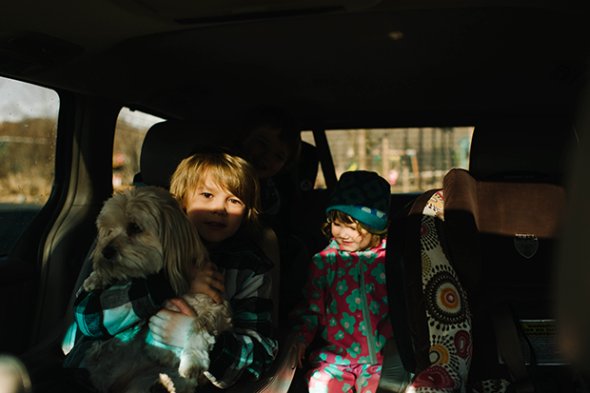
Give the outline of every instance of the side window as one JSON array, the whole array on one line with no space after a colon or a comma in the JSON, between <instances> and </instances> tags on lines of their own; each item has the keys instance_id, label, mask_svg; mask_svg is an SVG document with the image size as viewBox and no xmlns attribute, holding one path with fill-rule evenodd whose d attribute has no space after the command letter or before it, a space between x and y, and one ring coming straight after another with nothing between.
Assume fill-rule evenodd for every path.
<instances>
[{"instance_id":1,"label":"side window","mask_svg":"<svg viewBox=\"0 0 590 393\"><path fill-rule=\"evenodd\" d=\"M0 77L0 223L0 257L9 254L18 239L49 198L54 178L54 169L57 121L59 106L59 95L53 90L6 78Z\"/></svg>"},{"instance_id":2,"label":"side window","mask_svg":"<svg viewBox=\"0 0 590 393\"><path fill-rule=\"evenodd\" d=\"M128 108L123 108L120 112L117 120L113 153L113 189L118 190L126 188L133 184L134 177L139 171L139 162L142 144L148 129L154 124L163 121L164 119L136 110L132 111Z\"/></svg>"},{"instance_id":3,"label":"side window","mask_svg":"<svg viewBox=\"0 0 590 393\"><path fill-rule=\"evenodd\" d=\"M451 168L468 168L469 150L474 127L448 127L444 128L406 128L384 129L327 130L326 134L333 159L337 177L347 170L370 170L378 173L390 182L393 193L423 192L429 189L442 187L442 179ZM312 131L304 131L301 138L308 143L315 144ZM326 188L321 168L314 188Z\"/></svg>"}]
</instances>

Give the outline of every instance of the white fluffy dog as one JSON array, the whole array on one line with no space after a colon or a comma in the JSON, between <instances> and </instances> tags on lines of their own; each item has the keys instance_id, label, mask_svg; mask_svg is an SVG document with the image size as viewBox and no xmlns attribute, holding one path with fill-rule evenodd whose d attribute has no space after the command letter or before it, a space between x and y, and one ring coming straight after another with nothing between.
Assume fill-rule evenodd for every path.
<instances>
[{"instance_id":1,"label":"white fluffy dog","mask_svg":"<svg viewBox=\"0 0 590 393\"><path fill-rule=\"evenodd\" d=\"M97 219L98 239L93 255L93 271L83 284L84 291L92 291L134 278L140 278L163 270L171 285L179 296L188 292L191 268L204 264L207 259L207 252L195 230L176 200L168 191L158 187L139 187L116 194L105 203ZM185 299L197 314L196 322L179 358L174 352L144 343L148 329L146 320L133 328L140 331L130 340L125 342L116 337L97 343L87 352L83 364L90 372L92 383L102 392L146 392L150 391L193 392L202 374L209 366L208 354L215 341L214 336L231 327L231 317L229 303L217 304L207 295L183 295Z\"/></svg>"}]
</instances>

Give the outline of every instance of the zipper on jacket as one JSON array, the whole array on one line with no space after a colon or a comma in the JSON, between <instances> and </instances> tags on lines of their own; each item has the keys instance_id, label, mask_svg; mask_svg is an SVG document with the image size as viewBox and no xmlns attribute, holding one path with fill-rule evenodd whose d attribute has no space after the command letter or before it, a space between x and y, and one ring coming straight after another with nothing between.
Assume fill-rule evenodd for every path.
<instances>
[{"instance_id":1,"label":"zipper on jacket","mask_svg":"<svg viewBox=\"0 0 590 393\"><path fill-rule=\"evenodd\" d=\"M362 270L366 267L364 262L359 257L360 289L360 293L362 305L362 310L363 318L365 322L367 330L367 343L369 352L369 356L372 364L377 364L377 357L375 351L375 339L373 335L373 328L370 319L369 310L367 300L367 295L365 285L365 272Z\"/></svg>"}]
</instances>

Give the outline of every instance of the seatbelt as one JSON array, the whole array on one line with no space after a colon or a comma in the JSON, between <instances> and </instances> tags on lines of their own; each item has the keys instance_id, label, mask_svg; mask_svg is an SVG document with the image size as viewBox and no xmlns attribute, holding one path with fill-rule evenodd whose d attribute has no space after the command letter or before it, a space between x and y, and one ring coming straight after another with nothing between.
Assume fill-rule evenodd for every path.
<instances>
[{"instance_id":1,"label":"seatbelt","mask_svg":"<svg viewBox=\"0 0 590 393\"><path fill-rule=\"evenodd\" d=\"M387 343L383 353L384 356L382 365L382 369L378 388L376 393L403 393L411 381L414 375L405 369L400 357L395 340L390 339Z\"/></svg>"},{"instance_id":2,"label":"seatbelt","mask_svg":"<svg viewBox=\"0 0 590 393\"><path fill-rule=\"evenodd\" d=\"M511 311L507 305L499 305L492 311L492 320L497 342L498 351L507 368L512 380L511 386L516 393L533 393L535 390L527 371L521 344L518 336L517 329L513 315Z\"/></svg>"},{"instance_id":3,"label":"seatbelt","mask_svg":"<svg viewBox=\"0 0 590 393\"><path fill-rule=\"evenodd\" d=\"M324 129L320 127L313 128L314 141L318 150L320 163L328 191L332 192L335 188L337 182L337 178L335 168L328 141Z\"/></svg>"},{"instance_id":4,"label":"seatbelt","mask_svg":"<svg viewBox=\"0 0 590 393\"><path fill-rule=\"evenodd\" d=\"M412 271L409 276L414 276L421 291L421 264L417 261L412 261L411 266L407 266L406 247L419 250L418 238L414 243L407 243L408 233L411 238L420 231L422 211L431 197L438 190L431 190L419 196L405 207L402 212L393 217L389 227L387 245L387 257L386 270L390 311L390 315L395 337L388 341L384 350L384 356L379 386L376 393L402 393L410 384L415 375L410 371L415 371L417 366L416 357L421 356L419 364L428 364L428 354L415 353L413 341L413 334L420 334L428 336L428 331L423 331L413 324L413 317L408 314L407 296L413 295L405 292L408 274L403 270L409 267ZM427 326L425 312L419 326ZM412 216L411 220L407 222L408 216Z\"/></svg>"}]
</instances>

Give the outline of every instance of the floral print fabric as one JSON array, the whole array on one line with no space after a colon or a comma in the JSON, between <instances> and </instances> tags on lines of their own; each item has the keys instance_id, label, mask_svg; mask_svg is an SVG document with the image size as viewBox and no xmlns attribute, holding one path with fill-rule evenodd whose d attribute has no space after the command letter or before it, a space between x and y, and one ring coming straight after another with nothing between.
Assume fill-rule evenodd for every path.
<instances>
[{"instance_id":1,"label":"floral print fabric","mask_svg":"<svg viewBox=\"0 0 590 393\"><path fill-rule=\"evenodd\" d=\"M377 390L381 373L381 365L374 365L360 364L353 366L346 366L327 363L319 363L316 368L309 372L308 380L310 393L330 393L341 392L343 393L353 391L359 393L375 393Z\"/></svg>"},{"instance_id":2,"label":"floral print fabric","mask_svg":"<svg viewBox=\"0 0 590 393\"><path fill-rule=\"evenodd\" d=\"M296 328L298 339L309 346L318 331L325 345L311 354L311 362L316 364L327 363L350 367L359 364L382 364L381 350L392 335L387 298L385 271L385 256L386 240L382 241L378 246L364 251L350 252L340 250L336 241L332 240L325 249L313 257L310 276L304 290L305 305L299 312L300 323Z\"/></svg>"},{"instance_id":3,"label":"floral print fabric","mask_svg":"<svg viewBox=\"0 0 590 393\"><path fill-rule=\"evenodd\" d=\"M430 343L429 356L431 365L418 373L406 392L427 393L464 392L472 356L471 317L465 292L440 243L436 221L444 221L444 205L443 194L440 190L430 198L423 211L420 239L420 244L422 275L422 287L426 310Z\"/></svg>"}]
</instances>

